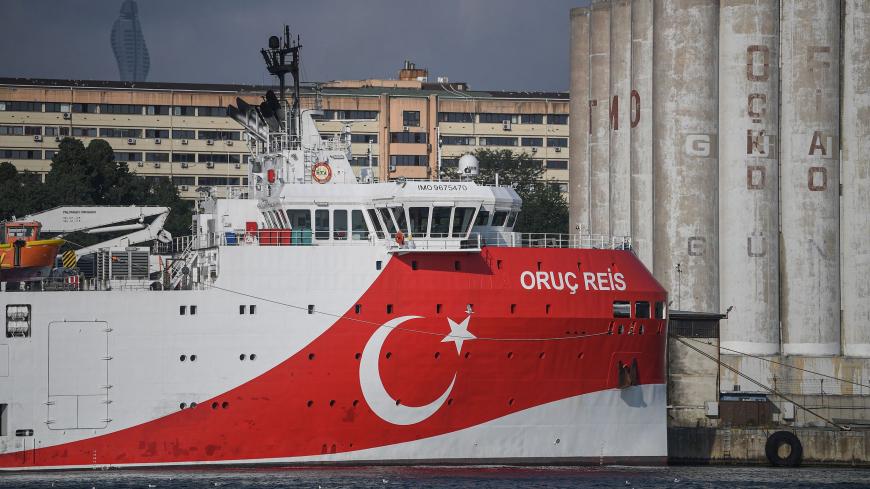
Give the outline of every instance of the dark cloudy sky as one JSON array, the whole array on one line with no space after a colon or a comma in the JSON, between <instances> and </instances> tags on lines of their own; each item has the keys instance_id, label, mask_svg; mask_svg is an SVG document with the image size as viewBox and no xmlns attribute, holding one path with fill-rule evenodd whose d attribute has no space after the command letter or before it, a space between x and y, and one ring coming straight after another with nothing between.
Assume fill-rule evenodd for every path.
<instances>
[{"instance_id":1,"label":"dark cloudy sky","mask_svg":"<svg viewBox=\"0 0 870 489\"><path fill-rule=\"evenodd\" d=\"M258 49L265 45L268 34L279 33L284 22L289 24L292 32L302 36L304 81L392 77L406 58L429 70L431 76L448 76L451 81L466 81L475 89L568 91L569 9L589 2L580 0L138 0L140 19L152 62L148 81L235 83L269 83ZM0 35L0 76L116 80L120 78L110 45L110 32L122 0L0 0L4 20Z\"/></svg>"}]
</instances>

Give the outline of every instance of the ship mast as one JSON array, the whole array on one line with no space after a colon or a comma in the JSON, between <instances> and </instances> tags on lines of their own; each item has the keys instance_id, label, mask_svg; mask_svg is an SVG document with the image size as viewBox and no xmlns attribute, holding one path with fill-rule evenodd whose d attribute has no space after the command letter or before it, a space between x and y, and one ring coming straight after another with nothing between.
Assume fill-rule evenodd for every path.
<instances>
[{"instance_id":1,"label":"ship mast","mask_svg":"<svg viewBox=\"0 0 870 489\"><path fill-rule=\"evenodd\" d=\"M292 144L301 144L300 82L299 70L300 64L299 50L302 46L298 34L295 40L290 37L289 26L285 25L284 30L283 42L278 36L271 36L268 41L269 49L262 49L261 53L266 63L268 71L279 78L279 98L281 105L285 105L285 77L288 72L293 78L293 99L289 128L285 126L285 132L289 134ZM287 62L288 54L291 59Z\"/></svg>"}]
</instances>

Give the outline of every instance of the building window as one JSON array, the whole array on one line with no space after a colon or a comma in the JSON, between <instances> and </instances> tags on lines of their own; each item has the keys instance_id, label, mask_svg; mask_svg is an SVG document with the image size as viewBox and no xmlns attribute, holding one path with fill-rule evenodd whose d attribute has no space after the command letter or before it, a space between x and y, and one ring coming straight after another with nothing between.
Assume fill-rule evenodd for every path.
<instances>
[{"instance_id":1,"label":"building window","mask_svg":"<svg viewBox=\"0 0 870 489\"><path fill-rule=\"evenodd\" d=\"M69 136L70 132L69 127L59 127L49 126L45 128L45 136Z\"/></svg>"},{"instance_id":2,"label":"building window","mask_svg":"<svg viewBox=\"0 0 870 489\"><path fill-rule=\"evenodd\" d=\"M517 137L491 137L480 137L480 146L517 146Z\"/></svg>"},{"instance_id":3,"label":"building window","mask_svg":"<svg viewBox=\"0 0 870 489\"><path fill-rule=\"evenodd\" d=\"M548 182L548 183L553 189L558 191L561 193L567 193L568 189L568 184L565 182L561 182L555 181L553 182Z\"/></svg>"},{"instance_id":4,"label":"building window","mask_svg":"<svg viewBox=\"0 0 870 489\"><path fill-rule=\"evenodd\" d=\"M138 152L114 152L114 157L115 161L123 162L136 161L142 161L142 153Z\"/></svg>"},{"instance_id":5,"label":"building window","mask_svg":"<svg viewBox=\"0 0 870 489\"><path fill-rule=\"evenodd\" d=\"M0 158L30 160L42 159L43 154L41 150L19 150L5 149L0 151Z\"/></svg>"},{"instance_id":6,"label":"building window","mask_svg":"<svg viewBox=\"0 0 870 489\"><path fill-rule=\"evenodd\" d=\"M353 133L351 136L351 143L377 143L378 139L376 134L360 134Z\"/></svg>"},{"instance_id":7,"label":"building window","mask_svg":"<svg viewBox=\"0 0 870 489\"><path fill-rule=\"evenodd\" d=\"M204 186L238 186L240 181L238 177L211 177L199 176L198 179L198 184Z\"/></svg>"},{"instance_id":8,"label":"building window","mask_svg":"<svg viewBox=\"0 0 870 489\"><path fill-rule=\"evenodd\" d=\"M10 111L33 112L42 112L42 104L37 102L7 101L9 102L0 102L0 111Z\"/></svg>"},{"instance_id":9,"label":"building window","mask_svg":"<svg viewBox=\"0 0 870 489\"><path fill-rule=\"evenodd\" d=\"M118 138L142 138L142 129L118 128L99 128L99 137Z\"/></svg>"},{"instance_id":10,"label":"building window","mask_svg":"<svg viewBox=\"0 0 870 489\"><path fill-rule=\"evenodd\" d=\"M356 110L323 110L323 116L319 119L324 120L369 120L373 121L378 119L378 111Z\"/></svg>"},{"instance_id":11,"label":"building window","mask_svg":"<svg viewBox=\"0 0 870 489\"><path fill-rule=\"evenodd\" d=\"M200 153L198 157L198 162L224 163L229 163L230 159L228 154L218 153L219 154L209 153ZM237 158L234 162L238 162ZM239 155L234 155L237 157Z\"/></svg>"},{"instance_id":12,"label":"building window","mask_svg":"<svg viewBox=\"0 0 870 489\"><path fill-rule=\"evenodd\" d=\"M520 115L516 114L496 113L479 113L478 119L480 123L489 123L500 124L505 122L509 122L514 124L518 124L520 120Z\"/></svg>"},{"instance_id":13,"label":"building window","mask_svg":"<svg viewBox=\"0 0 870 489\"><path fill-rule=\"evenodd\" d=\"M196 139L196 135L194 130L172 130L172 139Z\"/></svg>"},{"instance_id":14,"label":"building window","mask_svg":"<svg viewBox=\"0 0 870 489\"><path fill-rule=\"evenodd\" d=\"M544 114L522 114L520 117L520 123L525 124L543 124L544 118Z\"/></svg>"},{"instance_id":15,"label":"building window","mask_svg":"<svg viewBox=\"0 0 870 489\"><path fill-rule=\"evenodd\" d=\"M77 137L97 137L97 128L73 127L72 130L72 136Z\"/></svg>"},{"instance_id":16,"label":"building window","mask_svg":"<svg viewBox=\"0 0 870 489\"><path fill-rule=\"evenodd\" d=\"M441 122L464 123L473 123L473 113L463 112L438 112L438 121Z\"/></svg>"},{"instance_id":17,"label":"building window","mask_svg":"<svg viewBox=\"0 0 870 489\"><path fill-rule=\"evenodd\" d=\"M427 143L427 134L422 132L392 132L391 135L391 143Z\"/></svg>"},{"instance_id":18,"label":"building window","mask_svg":"<svg viewBox=\"0 0 870 489\"><path fill-rule=\"evenodd\" d=\"M369 167L369 160L368 156L355 156L351 158L350 163L352 166L365 167ZM378 166L378 157L372 155L371 160L371 164L374 169Z\"/></svg>"},{"instance_id":19,"label":"building window","mask_svg":"<svg viewBox=\"0 0 870 489\"><path fill-rule=\"evenodd\" d=\"M0 126L0 135L7 136L19 136L24 135L24 126Z\"/></svg>"},{"instance_id":20,"label":"building window","mask_svg":"<svg viewBox=\"0 0 870 489\"><path fill-rule=\"evenodd\" d=\"M141 115L143 107L140 105L118 104L100 104L100 114L118 114L137 115Z\"/></svg>"},{"instance_id":21,"label":"building window","mask_svg":"<svg viewBox=\"0 0 870 489\"><path fill-rule=\"evenodd\" d=\"M53 157L59 152L56 150L46 150L45 153L44 159L49 160L53 160Z\"/></svg>"},{"instance_id":22,"label":"building window","mask_svg":"<svg viewBox=\"0 0 870 489\"><path fill-rule=\"evenodd\" d=\"M97 113L98 105L96 104L85 104L77 103L72 105L72 112L79 113Z\"/></svg>"},{"instance_id":23,"label":"building window","mask_svg":"<svg viewBox=\"0 0 870 489\"><path fill-rule=\"evenodd\" d=\"M196 185L196 177L190 176L172 176L172 183L177 186L181 185L194 186Z\"/></svg>"},{"instance_id":24,"label":"building window","mask_svg":"<svg viewBox=\"0 0 870 489\"><path fill-rule=\"evenodd\" d=\"M145 129L145 138L160 138L169 139L169 129Z\"/></svg>"},{"instance_id":25,"label":"building window","mask_svg":"<svg viewBox=\"0 0 870 489\"><path fill-rule=\"evenodd\" d=\"M192 163L196 161L196 155L193 153L178 153L174 152L172 155L172 161L177 162Z\"/></svg>"},{"instance_id":26,"label":"building window","mask_svg":"<svg viewBox=\"0 0 870 489\"><path fill-rule=\"evenodd\" d=\"M201 106L197 107L198 111L197 115L203 117L201 116L214 117L225 117L227 109L224 107L211 107Z\"/></svg>"},{"instance_id":27,"label":"building window","mask_svg":"<svg viewBox=\"0 0 870 489\"><path fill-rule=\"evenodd\" d=\"M390 160L391 166L428 166L428 157L424 155L391 155Z\"/></svg>"},{"instance_id":28,"label":"building window","mask_svg":"<svg viewBox=\"0 0 870 489\"><path fill-rule=\"evenodd\" d=\"M442 158L441 164L442 168L458 168L458 163L459 159L457 158Z\"/></svg>"},{"instance_id":29,"label":"building window","mask_svg":"<svg viewBox=\"0 0 870 489\"><path fill-rule=\"evenodd\" d=\"M71 105L67 103L48 102L50 103L44 103L45 107L45 112L62 112L66 113L71 112Z\"/></svg>"},{"instance_id":30,"label":"building window","mask_svg":"<svg viewBox=\"0 0 870 489\"><path fill-rule=\"evenodd\" d=\"M568 114L551 114L547 116L547 120L549 124L558 125L568 125Z\"/></svg>"},{"instance_id":31,"label":"building window","mask_svg":"<svg viewBox=\"0 0 870 489\"><path fill-rule=\"evenodd\" d=\"M544 142L543 138L535 137L522 137L521 140L521 146L528 147L542 147Z\"/></svg>"},{"instance_id":32,"label":"building window","mask_svg":"<svg viewBox=\"0 0 870 489\"><path fill-rule=\"evenodd\" d=\"M216 140L240 140L240 131L214 131L200 130L198 133L198 139L203 140L209 140L207 139Z\"/></svg>"},{"instance_id":33,"label":"building window","mask_svg":"<svg viewBox=\"0 0 870 489\"><path fill-rule=\"evenodd\" d=\"M178 116L194 116L196 108L191 106L174 106L173 109L173 115Z\"/></svg>"},{"instance_id":34,"label":"building window","mask_svg":"<svg viewBox=\"0 0 870 489\"><path fill-rule=\"evenodd\" d=\"M169 162L169 153L155 153L147 152L146 155L146 161L151 162Z\"/></svg>"},{"instance_id":35,"label":"building window","mask_svg":"<svg viewBox=\"0 0 870 489\"><path fill-rule=\"evenodd\" d=\"M547 169L556 170L566 170L568 167L568 160L547 160L545 165Z\"/></svg>"},{"instance_id":36,"label":"building window","mask_svg":"<svg viewBox=\"0 0 870 489\"><path fill-rule=\"evenodd\" d=\"M420 111L403 111L403 126L420 127Z\"/></svg>"},{"instance_id":37,"label":"building window","mask_svg":"<svg viewBox=\"0 0 870 489\"><path fill-rule=\"evenodd\" d=\"M568 148L568 138L555 138L549 137L551 138L547 138L547 146L551 147Z\"/></svg>"},{"instance_id":38,"label":"building window","mask_svg":"<svg viewBox=\"0 0 870 489\"><path fill-rule=\"evenodd\" d=\"M467 136L441 136L441 145L455 145L470 146L475 145L475 138Z\"/></svg>"},{"instance_id":39,"label":"building window","mask_svg":"<svg viewBox=\"0 0 870 489\"><path fill-rule=\"evenodd\" d=\"M170 111L170 106L160 105L147 105L146 108L146 115L169 115Z\"/></svg>"}]
</instances>

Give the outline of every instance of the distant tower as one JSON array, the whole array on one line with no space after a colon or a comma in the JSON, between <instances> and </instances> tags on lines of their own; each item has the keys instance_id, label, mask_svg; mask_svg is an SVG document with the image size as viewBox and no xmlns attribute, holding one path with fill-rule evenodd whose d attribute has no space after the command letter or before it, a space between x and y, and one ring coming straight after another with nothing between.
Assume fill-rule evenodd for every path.
<instances>
[{"instance_id":1,"label":"distant tower","mask_svg":"<svg viewBox=\"0 0 870 489\"><path fill-rule=\"evenodd\" d=\"M150 67L150 59L138 18L138 8L135 0L125 0L121 7L119 16L112 27L111 38L112 46L118 65L121 81L145 81Z\"/></svg>"}]
</instances>

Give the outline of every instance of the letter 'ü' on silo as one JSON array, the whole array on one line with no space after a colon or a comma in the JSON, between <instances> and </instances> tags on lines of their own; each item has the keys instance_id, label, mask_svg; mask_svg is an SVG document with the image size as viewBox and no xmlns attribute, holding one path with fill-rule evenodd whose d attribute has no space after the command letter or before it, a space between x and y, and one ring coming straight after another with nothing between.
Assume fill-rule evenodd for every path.
<instances>
[{"instance_id":1,"label":"letter '\u00fc' on silo","mask_svg":"<svg viewBox=\"0 0 870 489\"><path fill-rule=\"evenodd\" d=\"M870 4L864 0L845 0L844 4L843 81L842 124L842 169L843 185L841 226L842 230L842 288L844 355L870 357L870 243L870 164L868 160L870 156Z\"/></svg>"},{"instance_id":2,"label":"letter '\u00fc' on silo","mask_svg":"<svg viewBox=\"0 0 870 489\"><path fill-rule=\"evenodd\" d=\"M839 2L827 0L782 1L781 8L781 150L780 187L781 225L781 308L783 355L837 355L840 351L839 238L839 171L838 158L839 86Z\"/></svg>"},{"instance_id":3,"label":"letter '\u00fc' on silo","mask_svg":"<svg viewBox=\"0 0 870 489\"><path fill-rule=\"evenodd\" d=\"M569 129L570 144L569 163L569 233L588 232L590 224L589 215L590 210L589 179L590 174L588 149L589 119L589 10L585 8L573 8L570 13L571 42L570 47L570 90L569 113L570 122Z\"/></svg>"},{"instance_id":4,"label":"letter '\u00fc' on silo","mask_svg":"<svg viewBox=\"0 0 870 489\"><path fill-rule=\"evenodd\" d=\"M778 133L778 33L779 15L778 0L721 0L719 27L719 262L721 307L735 307L721 326L722 346L746 353L761 355L779 354L778 181L776 138Z\"/></svg>"},{"instance_id":5,"label":"letter '\u00fc' on silo","mask_svg":"<svg viewBox=\"0 0 870 489\"><path fill-rule=\"evenodd\" d=\"M653 180L652 114L653 18L653 0L633 0L631 8L631 86L632 90L627 101L630 131L631 213L631 229L632 245L642 262L651 270L653 269Z\"/></svg>"},{"instance_id":6,"label":"letter '\u00fc' on silo","mask_svg":"<svg viewBox=\"0 0 870 489\"><path fill-rule=\"evenodd\" d=\"M610 101L609 105L610 137L610 191L609 195L610 231L613 236L629 236L631 232L631 198L630 127L628 114L631 85L631 17L631 0L613 0L611 4L610 37Z\"/></svg>"},{"instance_id":7,"label":"letter '\u00fc' on silo","mask_svg":"<svg viewBox=\"0 0 870 489\"><path fill-rule=\"evenodd\" d=\"M717 38L719 2L715 0L662 0L655 3L653 128L654 154L655 230L654 274L669 292L673 308L706 312L719 310L717 212L718 175L716 146L718 119L718 53Z\"/></svg>"},{"instance_id":8,"label":"letter '\u00fc' on silo","mask_svg":"<svg viewBox=\"0 0 870 489\"><path fill-rule=\"evenodd\" d=\"M608 1L596 0L591 7L590 32L590 99L589 103L590 119L589 143L590 185L590 206L591 234L610 235L610 215L609 211L610 189L609 124L610 78L610 5Z\"/></svg>"}]
</instances>

